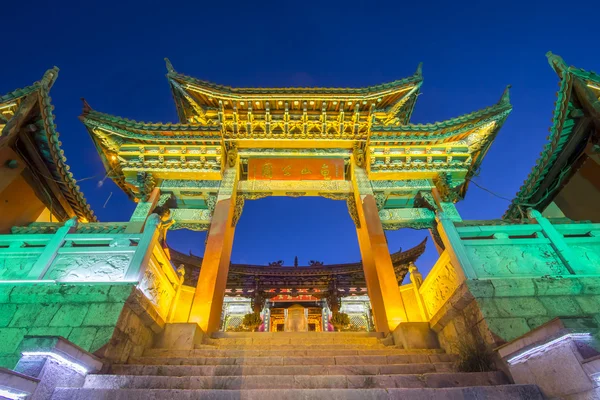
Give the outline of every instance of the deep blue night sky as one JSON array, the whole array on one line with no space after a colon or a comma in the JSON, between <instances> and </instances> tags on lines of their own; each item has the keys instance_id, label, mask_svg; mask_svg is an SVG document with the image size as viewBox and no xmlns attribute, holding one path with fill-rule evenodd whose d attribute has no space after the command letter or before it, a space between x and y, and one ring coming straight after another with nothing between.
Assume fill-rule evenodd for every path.
<instances>
[{"instance_id":1,"label":"deep blue night sky","mask_svg":"<svg viewBox=\"0 0 600 400\"><path fill-rule=\"evenodd\" d=\"M4 3L0 32L3 39L0 69L0 94L30 84L55 64L61 72L51 92L63 148L76 178L97 177L79 183L101 221L127 221L135 205L111 182L96 186L104 170L84 126L78 120L83 96L96 110L141 121L174 122L178 118L165 75L164 57L169 57L177 71L202 79L233 86L328 86L359 87L400 79L413 74L419 62L423 61L424 84L411 122L423 123L446 119L497 103L506 84L513 84L511 97L514 109L489 152L476 182L496 193L512 198L530 171L544 145L550 125L558 78L546 62L545 53L550 50L562 56L567 63L588 69L600 69L596 15L600 13L600 2L513 1L495 2L363 2L292 2L146 1L135 4L126 1L82 2L75 4L41 1ZM355 231L344 203L318 198L269 198L247 202L236 232L232 261L262 264L281 259L289 266L297 254L301 265L311 259L332 263L358 261L360 257ZM457 206L465 219L499 218L509 203L472 185L466 199ZM169 234L168 243L176 249L202 255L205 234L178 231ZM407 248L421 241L427 231L388 232L389 249ZM437 257L432 243L419 264L424 272L429 270Z\"/></svg>"}]
</instances>

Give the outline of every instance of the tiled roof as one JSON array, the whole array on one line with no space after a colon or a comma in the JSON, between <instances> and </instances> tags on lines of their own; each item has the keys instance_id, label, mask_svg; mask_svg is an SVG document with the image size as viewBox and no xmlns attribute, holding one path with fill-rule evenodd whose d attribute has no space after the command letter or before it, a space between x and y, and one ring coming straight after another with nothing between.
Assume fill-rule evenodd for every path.
<instances>
[{"instance_id":1,"label":"tiled roof","mask_svg":"<svg viewBox=\"0 0 600 400\"><path fill-rule=\"evenodd\" d=\"M217 92L238 95L262 95L279 94L292 95L296 94L305 95L317 95L322 94L333 95L337 94L344 95L370 95L389 90L417 84L423 80L420 66L417 70L416 73L409 77L382 84L359 88L334 88L312 87L292 87L270 88L240 88L217 84L178 73L173 69L171 64L167 59L168 78L179 82L185 82Z\"/></svg>"},{"instance_id":2,"label":"tiled roof","mask_svg":"<svg viewBox=\"0 0 600 400\"><path fill-rule=\"evenodd\" d=\"M519 206L533 207L538 204L531 204L530 200L536 193L550 169L554 166L555 162L572 134L575 122L569 115L571 108L570 103L573 86L573 80L577 78L596 83L600 83L600 76L594 72L584 70L567 65L561 57L548 51L547 56L549 63L559 76L560 80L560 85L557 95L550 133L547 139L548 141L535 165L506 212L502 218L515 218L520 215Z\"/></svg>"},{"instance_id":3,"label":"tiled roof","mask_svg":"<svg viewBox=\"0 0 600 400\"><path fill-rule=\"evenodd\" d=\"M373 133L371 137L381 139L387 136L417 140L420 139L426 139L433 142L438 141L443 141L494 121L495 122L501 121L509 114L512 109L512 105L510 104L509 87L507 87L502 96L499 102L492 106L467 114L439 122L423 124L374 125L371 129Z\"/></svg>"},{"instance_id":4,"label":"tiled roof","mask_svg":"<svg viewBox=\"0 0 600 400\"><path fill-rule=\"evenodd\" d=\"M84 112L80 118L87 128L94 128L98 127L108 129L125 137L142 141L169 140L209 139L213 136L220 137L221 133L221 129L220 125L206 125L192 124L170 123L157 123L141 122L114 116L96 111L88 108L84 108Z\"/></svg>"},{"instance_id":5,"label":"tiled roof","mask_svg":"<svg viewBox=\"0 0 600 400\"><path fill-rule=\"evenodd\" d=\"M79 219L90 221L96 221L94 214L79 187L76 180L70 171L66 161L54 120L53 108L49 91L58 76L59 69L55 67L46 72L41 80L30 86L16 90L0 97L0 104L37 94L39 95L41 115L40 127L35 136L35 141L46 164L61 192Z\"/></svg>"}]
</instances>

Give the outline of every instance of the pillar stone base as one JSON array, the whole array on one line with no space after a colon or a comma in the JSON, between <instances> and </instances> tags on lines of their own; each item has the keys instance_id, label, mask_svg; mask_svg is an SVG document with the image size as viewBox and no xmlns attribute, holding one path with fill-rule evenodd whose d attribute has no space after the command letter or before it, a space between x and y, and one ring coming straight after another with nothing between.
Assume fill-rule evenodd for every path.
<instances>
[{"instance_id":1,"label":"pillar stone base","mask_svg":"<svg viewBox=\"0 0 600 400\"><path fill-rule=\"evenodd\" d=\"M396 346L401 346L405 349L436 349L440 348L437 335L430 327L429 322L402 322L397 326L392 335Z\"/></svg>"},{"instance_id":2,"label":"pillar stone base","mask_svg":"<svg viewBox=\"0 0 600 400\"><path fill-rule=\"evenodd\" d=\"M197 323L167 323L164 330L159 336L155 348L172 349L183 349L190 350L194 349L196 344L201 344L203 339L204 334L200 327Z\"/></svg>"}]
</instances>

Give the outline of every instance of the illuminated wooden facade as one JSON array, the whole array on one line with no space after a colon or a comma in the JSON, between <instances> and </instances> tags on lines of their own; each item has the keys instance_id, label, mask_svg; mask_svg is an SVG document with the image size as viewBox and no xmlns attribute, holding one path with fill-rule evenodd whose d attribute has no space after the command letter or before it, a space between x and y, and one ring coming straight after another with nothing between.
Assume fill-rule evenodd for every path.
<instances>
[{"instance_id":1,"label":"illuminated wooden facade","mask_svg":"<svg viewBox=\"0 0 600 400\"><path fill-rule=\"evenodd\" d=\"M245 201L270 196L317 196L346 201L356 228L363 261L364 274L378 330L389 331L406 317L383 229L415 228L432 229L437 246L444 247L444 238L436 233L441 216L450 220L461 220L453 204L464 197L470 178L479 167L495 136L511 110L507 89L497 103L484 109L446 121L429 124L413 124L409 122L422 82L420 65L413 76L386 84L362 88L233 88L214 84L177 73L167 60L168 77L180 119L179 123L146 123L115 117L95 111L85 102L81 118L97 147L107 170L111 171L115 181L129 196L139 202L131 222L139 221L141 228L147 215L158 206L170 210L171 229L209 230L201 274L189 320L198 323L207 331L215 330L227 283L233 234Z\"/></svg>"}]
</instances>

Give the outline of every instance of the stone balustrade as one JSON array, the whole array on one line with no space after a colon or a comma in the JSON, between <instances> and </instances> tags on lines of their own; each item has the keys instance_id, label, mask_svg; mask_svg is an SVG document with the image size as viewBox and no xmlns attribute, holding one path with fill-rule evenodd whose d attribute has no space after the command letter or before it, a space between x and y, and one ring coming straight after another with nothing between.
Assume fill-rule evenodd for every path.
<instances>
[{"instance_id":1,"label":"stone balustrade","mask_svg":"<svg viewBox=\"0 0 600 400\"><path fill-rule=\"evenodd\" d=\"M159 242L160 222L158 215L150 215L142 233L126 233L126 224L78 224L74 219L62 224L33 224L27 227L14 228L12 234L0 235L0 334L5 340L0 346L0 366L12 367L19 356L19 344L26 335L53 335L67 338L88 352L101 351L101 356L115 360L141 352L148 343L152 343L152 335L161 331L165 322L188 318L184 308L174 316L178 295L181 291L182 279L176 272Z\"/></svg>"},{"instance_id":2,"label":"stone balustrade","mask_svg":"<svg viewBox=\"0 0 600 400\"><path fill-rule=\"evenodd\" d=\"M143 233L124 233L124 224L78 224L74 219L62 224L33 224L29 227L12 229L16 233L0 236L0 283L51 281L59 283L73 283L77 282L96 283L128 282L138 283L141 290L155 306L162 318L166 319L180 281L178 276L157 240L159 220L157 216L150 216Z\"/></svg>"},{"instance_id":3,"label":"stone balustrade","mask_svg":"<svg viewBox=\"0 0 600 400\"><path fill-rule=\"evenodd\" d=\"M525 224L497 225L468 225L468 220L456 227L460 237L476 276L469 278L496 278L579 275L600 276L600 224L584 223L554 223L544 218L548 226L530 220Z\"/></svg>"},{"instance_id":4,"label":"stone balustrade","mask_svg":"<svg viewBox=\"0 0 600 400\"><path fill-rule=\"evenodd\" d=\"M445 248L419 290L431 327L438 333L442 346L448 350L452 344L469 333L481 337L492 346L502 345L557 317L586 317L600 321L600 224L570 221L563 219L547 219L534 210L530 210L527 218L517 221L451 221L438 215L438 226Z\"/></svg>"}]
</instances>

